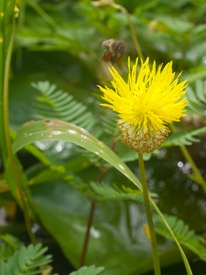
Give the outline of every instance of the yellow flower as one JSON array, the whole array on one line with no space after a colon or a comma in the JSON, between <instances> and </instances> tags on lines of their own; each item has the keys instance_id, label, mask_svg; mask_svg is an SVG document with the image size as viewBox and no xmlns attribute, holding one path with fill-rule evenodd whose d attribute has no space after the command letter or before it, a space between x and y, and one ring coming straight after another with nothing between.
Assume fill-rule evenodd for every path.
<instances>
[{"instance_id":1,"label":"yellow flower","mask_svg":"<svg viewBox=\"0 0 206 275\"><path fill-rule=\"evenodd\" d=\"M131 67L129 58L128 61L128 79L127 84L113 66L109 69L113 78L112 83L113 88L104 87L98 86L103 93L102 98L107 102L100 105L108 107L117 112L120 118L117 123L121 133L122 142L126 144L131 148L138 152L151 152L158 148L164 142L170 131L167 127L168 124L179 121L182 116L184 116L184 109L187 104L187 100L184 96L186 93L185 89L186 85L186 80L178 83L180 74L176 78L174 73L172 70L172 62L169 62L164 68L161 64L157 69L155 61L150 69L148 57L145 62L141 62L140 71L137 74L138 57L135 64Z\"/></svg>"}]
</instances>

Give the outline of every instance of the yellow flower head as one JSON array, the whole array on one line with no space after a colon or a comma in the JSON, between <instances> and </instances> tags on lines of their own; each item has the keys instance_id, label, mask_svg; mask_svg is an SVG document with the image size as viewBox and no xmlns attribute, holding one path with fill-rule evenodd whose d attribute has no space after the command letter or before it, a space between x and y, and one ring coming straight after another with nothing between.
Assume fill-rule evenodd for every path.
<instances>
[{"instance_id":1,"label":"yellow flower head","mask_svg":"<svg viewBox=\"0 0 206 275\"><path fill-rule=\"evenodd\" d=\"M178 82L180 74L175 79L175 74L172 70L172 62L169 62L165 67L159 66L157 69L155 61L150 69L148 57L145 62L141 62L141 66L139 71L137 74L138 57L135 64L131 67L129 58L128 61L128 79L127 84L113 66L109 69L113 78L112 83L113 89L99 86L100 90L104 93L102 97L107 103L100 104L112 109L119 114L118 126L120 130L122 141L137 152L151 152L161 146L170 132L166 125L178 121L184 114L184 109L187 104L187 99L184 97L185 93L186 81Z\"/></svg>"}]
</instances>

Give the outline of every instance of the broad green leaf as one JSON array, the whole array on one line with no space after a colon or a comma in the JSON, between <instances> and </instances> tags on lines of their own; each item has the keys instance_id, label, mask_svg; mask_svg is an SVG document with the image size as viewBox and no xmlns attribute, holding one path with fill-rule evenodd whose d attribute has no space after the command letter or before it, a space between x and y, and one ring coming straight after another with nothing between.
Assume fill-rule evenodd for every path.
<instances>
[{"instance_id":1,"label":"broad green leaf","mask_svg":"<svg viewBox=\"0 0 206 275\"><path fill-rule=\"evenodd\" d=\"M124 202L109 201L98 203L97 202L93 224L91 230L89 247L85 264L90 265L104 266L106 268L101 274L108 275L119 275L132 274L139 275L152 270L153 268L150 244L143 230L143 223L146 223L146 217L142 205L138 206L136 202L128 204ZM90 209L90 201L77 190L62 181L51 181L40 185L31 186L32 196L34 205L41 222L57 241L65 255L76 268L78 267L87 223L88 216ZM175 246L164 242L160 242L159 247L161 252L160 257L162 266L170 265L180 260L180 254ZM128 225L128 210L131 215L132 225Z\"/></svg>"},{"instance_id":2,"label":"broad green leaf","mask_svg":"<svg viewBox=\"0 0 206 275\"><path fill-rule=\"evenodd\" d=\"M168 16L160 16L158 17L158 21L165 24L169 29L171 31L175 32L175 34L179 34L182 35L187 32L191 31L193 27L192 23L184 20L185 21L178 19L180 18L171 17L167 15Z\"/></svg>"},{"instance_id":3,"label":"broad green leaf","mask_svg":"<svg viewBox=\"0 0 206 275\"><path fill-rule=\"evenodd\" d=\"M106 161L118 170L124 175L132 182L141 190L142 190L141 184L135 176L131 171L119 157L108 147L103 143L90 134L82 128L62 121L56 120L41 120L43 121L30 122L22 127L18 133L13 145L13 150L15 153L21 149L25 146L29 144L37 141L48 140L62 140L74 143L92 152L100 157Z\"/></svg>"}]
</instances>

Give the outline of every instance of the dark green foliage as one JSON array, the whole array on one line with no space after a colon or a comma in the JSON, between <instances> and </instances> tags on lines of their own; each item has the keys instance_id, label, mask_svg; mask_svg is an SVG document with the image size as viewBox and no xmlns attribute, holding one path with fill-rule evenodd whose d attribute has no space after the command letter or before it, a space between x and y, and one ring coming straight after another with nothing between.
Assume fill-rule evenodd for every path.
<instances>
[{"instance_id":1,"label":"dark green foliage","mask_svg":"<svg viewBox=\"0 0 206 275\"><path fill-rule=\"evenodd\" d=\"M175 124L175 130L168 138L164 148L146 156L145 160L150 158L152 166L148 165L148 179L153 172L157 160L161 159L165 166L173 166L179 201L186 204L188 200L188 192L192 199L191 205L198 204L200 195L203 202L205 198L200 189L196 190L195 177L188 181L189 173L183 175L182 182L177 171L177 162L183 159L182 154L169 154L174 148L166 149L171 146L187 145L205 177L205 134L206 84L204 80L206 76L205 59L206 46L205 41L206 22L205 17L206 5L204 0L187 0L171 1L167 0L137 1L116 0L117 4L123 6L130 14L125 14L122 10L110 5L97 5L102 1L74 0L38 0L18 1L20 10L17 22L10 73L10 110L3 113L5 107L4 74L5 55L11 35L11 17L15 0L10 7L4 0L0 4L1 15L5 13L4 6L8 11L5 24L1 23L4 17L0 17L0 28L5 37L6 44L0 42L1 81L0 116L1 156L3 160L10 138L4 139L5 128L5 114L9 115L11 128L18 130L21 124L32 119L44 119L31 125L28 132L21 128L17 137L13 129L12 134L13 149L25 148L18 153L23 166L15 165L16 173L21 175L20 180L31 192L30 205L34 204L34 214L31 218L38 220L57 242L70 262L77 268L80 256L90 208L90 200L95 200L97 205L91 233L86 266L70 274L87 275L103 274L107 275L144 274L152 270L152 261L149 241L142 230L142 225L146 223L143 207L143 199L142 192L134 188L142 186L138 180L137 155L121 143L118 130L116 126L117 115L99 105L101 96L97 93L97 85L110 85L111 78L108 73L108 64L102 61L103 50L101 44L106 39L112 38L123 39L127 44L127 52L115 66L125 80L127 76L127 56L131 56L131 63L137 58L133 35L137 36L143 55L160 64L173 60L173 69L178 74L182 72L181 79L188 79L189 86L187 87L188 103L187 113L189 118L198 117L200 124L184 122ZM39 267L52 261L50 256L45 256L46 249L39 245L24 247L14 236L4 235L0 247L0 275L33 274L41 273ZM175 217L165 217L180 243L187 251L191 262L197 259L205 262L205 252L204 241L206 210L202 209L202 217L198 211L194 214L199 225L198 234L190 229L183 220L188 214L185 206L181 221ZM160 236L159 248L162 266L170 266L180 261L180 255L174 247L171 236L159 219L155 216L156 231ZM151 195L156 202L164 201L170 191L168 176L160 171L160 177L150 179ZM13 193L21 206L15 177L11 176L12 170L10 166L6 173L1 174L0 197ZM48 119L55 119L75 124L69 128L77 134L68 134L68 124L62 126L64 131L60 135L50 134L62 130L61 126L49 129L46 123ZM162 196L155 194L158 184L164 186ZM136 33L132 35L127 15L133 24ZM181 195L178 188L183 185L185 189ZM55 141L46 141L42 139L42 134L47 138ZM167 205L171 209L176 203L176 197L173 205ZM26 146L30 141L35 144ZM105 271L100 267L93 266L105 266ZM77 145L86 148L80 150ZM79 130L75 125L84 128ZM9 160L4 166L10 165ZM136 185L131 187L131 181ZM198 150L193 146L200 146Z\"/></svg>"}]
</instances>

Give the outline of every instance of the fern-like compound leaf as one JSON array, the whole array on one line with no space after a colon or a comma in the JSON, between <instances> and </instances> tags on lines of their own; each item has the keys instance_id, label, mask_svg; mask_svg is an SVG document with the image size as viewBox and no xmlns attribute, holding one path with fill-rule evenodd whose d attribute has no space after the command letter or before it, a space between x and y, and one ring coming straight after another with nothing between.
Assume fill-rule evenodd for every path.
<instances>
[{"instance_id":1,"label":"fern-like compound leaf","mask_svg":"<svg viewBox=\"0 0 206 275\"><path fill-rule=\"evenodd\" d=\"M187 248L198 256L201 260L206 261L206 248L202 241L200 236L196 235L194 231L190 229L188 225L182 220L175 218L177 217L164 215L164 216L174 233L180 244ZM169 232L156 215L157 218L155 222L155 229L157 233L163 236L172 240L172 238Z\"/></svg>"},{"instance_id":2,"label":"fern-like compound leaf","mask_svg":"<svg viewBox=\"0 0 206 275\"><path fill-rule=\"evenodd\" d=\"M32 83L32 85L41 95L37 97L37 101L34 105L34 112L38 119L47 118L52 119L50 118L55 118L60 119L66 122L69 122L76 125L81 127L87 129L87 130L92 128L96 121L92 113L87 111L87 107L81 103L74 100L73 96L66 92L57 89L56 85L51 84L47 81L41 81L36 83Z\"/></svg>"},{"instance_id":3,"label":"fern-like compound leaf","mask_svg":"<svg viewBox=\"0 0 206 275\"><path fill-rule=\"evenodd\" d=\"M195 88L194 90L191 86L187 87L188 106L188 112L194 114L206 117L205 109L206 111L206 81L197 80L195 83Z\"/></svg>"},{"instance_id":4,"label":"fern-like compound leaf","mask_svg":"<svg viewBox=\"0 0 206 275\"><path fill-rule=\"evenodd\" d=\"M24 275L43 274L41 273L49 267L47 266L51 261L51 255L44 255L47 250L46 246L43 248L41 244L32 245L32 244L27 247L23 246L23 245L17 250L16 250L14 254L7 259L7 261L1 260L0 262L1 270L0 268L1 273L0 274L3 275L13 275L17 274L20 275Z\"/></svg>"}]
</instances>

